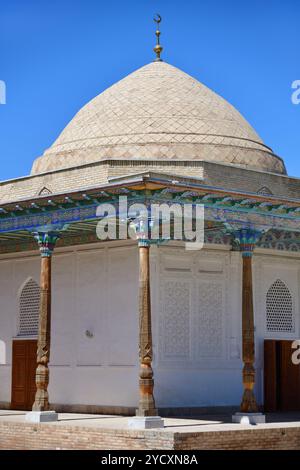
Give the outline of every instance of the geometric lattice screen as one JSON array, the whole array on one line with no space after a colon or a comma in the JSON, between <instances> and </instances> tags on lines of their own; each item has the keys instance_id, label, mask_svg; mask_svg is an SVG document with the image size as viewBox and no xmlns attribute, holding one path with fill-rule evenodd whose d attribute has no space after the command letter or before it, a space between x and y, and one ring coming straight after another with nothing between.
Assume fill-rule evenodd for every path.
<instances>
[{"instance_id":1,"label":"geometric lattice screen","mask_svg":"<svg viewBox=\"0 0 300 470\"><path fill-rule=\"evenodd\" d=\"M33 280L29 279L23 288L20 296L19 315L19 321L18 336L37 336L38 334L39 307L40 301L40 288L38 284Z\"/></svg>"},{"instance_id":2,"label":"geometric lattice screen","mask_svg":"<svg viewBox=\"0 0 300 470\"><path fill-rule=\"evenodd\" d=\"M286 332L291 333L295 331L295 325L293 311L293 305L291 293L283 281L277 279L271 286L268 291L266 297L266 321L267 331L274 332Z\"/></svg>"}]
</instances>

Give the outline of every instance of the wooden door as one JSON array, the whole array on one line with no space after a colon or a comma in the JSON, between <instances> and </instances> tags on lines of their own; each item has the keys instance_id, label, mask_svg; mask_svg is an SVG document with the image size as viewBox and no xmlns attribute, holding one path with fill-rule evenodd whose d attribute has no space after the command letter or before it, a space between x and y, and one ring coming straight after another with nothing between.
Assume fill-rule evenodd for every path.
<instances>
[{"instance_id":1,"label":"wooden door","mask_svg":"<svg viewBox=\"0 0 300 470\"><path fill-rule=\"evenodd\" d=\"M296 365L292 363L292 355L294 351L291 346L293 342L291 341L280 341L281 345L280 350L280 368L281 372L280 389L280 407L282 411L300 411L300 365Z\"/></svg>"},{"instance_id":2,"label":"wooden door","mask_svg":"<svg viewBox=\"0 0 300 470\"><path fill-rule=\"evenodd\" d=\"M278 410L279 406L279 392L278 387L279 373L278 362L277 358L278 342L274 340L265 340L264 345L264 411L269 412L274 412Z\"/></svg>"},{"instance_id":3,"label":"wooden door","mask_svg":"<svg viewBox=\"0 0 300 470\"><path fill-rule=\"evenodd\" d=\"M34 400L36 390L35 379L37 348L37 340L15 340L13 343L13 348L12 355L13 359L12 366L12 387L11 408L18 410L31 410Z\"/></svg>"},{"instance_id":4,"label":"wooden door","mask_svg":"<svg viewBox=\"0 0 300 470\"><path fill-rule=\"evenodd\" d=\"M264 345L264 409L269 412L280 411L300 411L300 365L294 365L292 362L292 353L295 351L291 348L293 341L289 340L265 340Z\"/></svg>"}]
</instances>

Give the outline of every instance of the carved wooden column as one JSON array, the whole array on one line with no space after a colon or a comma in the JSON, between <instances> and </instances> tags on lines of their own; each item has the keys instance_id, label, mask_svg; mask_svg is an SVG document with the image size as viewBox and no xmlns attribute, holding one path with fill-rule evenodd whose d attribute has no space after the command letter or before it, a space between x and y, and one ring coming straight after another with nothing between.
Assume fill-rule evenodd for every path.
<instances>
[{"instance_id":1,"label":"carved wooden column","mask_svg":"<svg viewBox=\"0 0 300 470\"><path fill-rule=\"evenodd\" d=\"M164 422L162 418L158 416L154 398L154 384L152 364L153 357L152 340L151 296L150 287L150 239L149 235L151 227L151 221L147 213L139 220L135 222L134 226L138 245L139 273L139 363L140 367L139 374L139 403L135 417L129 419L128 424L130 428L140 429L155 428L164 428Z\"/></svg>"},{"instance_id":2,"label":"carved wooden column","mask_svg":"<svg viewBox=\"0 0 300 470\"><path fill-rule=\"evenodd\" d=\"M244 390L240 409L242 413L257 413L258 409L254 393L255 377L255 341L254 322L253 299L252 261L252 257L254 246L260 235L260 232L254 229L246 228L238 231L238 237L240 245L240 250L242 254L243 269L242 286L242 355L244 364L243 371L243 384Z\"/></svg>"},{"instance_id":3,"label":"carved wooden column","mask_svg":"<svg viewBox=\"0 0 300 470\"><path fill-rule=\"evenodd\" d=\"M151 307L150 292L150 264L149 260L150 242L147 240L140 240L138 245L139 255L139 355L140 363L139 386L139 406L136 413L140 417L153 416L157 416L157 411L155 407L155 402L153 394L154 385L152 365L153 354L152 349Z\"/></svg>"},{"instance_id":4,"label":"carved wooden column","mask_svg":"<svg viewBox=\"0 0 300 470\"><path fill-rule=\"evenodd\" d=\"M55 232L37 232L35 237L39 245L41 256L41 262L40 285L41 293L40 302L39 325L37 353L36 385L37 389L35 399L32 410L41 412L49 410L48 388L49 380L49 370L48 365L50 357L50 345L51 323L51 260L55 244L59 237L59 234Z\"/></svg>"}]
</instances>

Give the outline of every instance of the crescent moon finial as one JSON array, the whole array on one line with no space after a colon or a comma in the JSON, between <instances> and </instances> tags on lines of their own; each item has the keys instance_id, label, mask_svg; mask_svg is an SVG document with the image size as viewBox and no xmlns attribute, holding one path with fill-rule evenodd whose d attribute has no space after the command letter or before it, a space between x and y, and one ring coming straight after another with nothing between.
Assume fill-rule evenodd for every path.
<instances>
[{"instance_id":1,"label":"crescent moon finial","mask_svg":"<svg viewBox=\"0 0 300 470\"><path fill-rule=\"evenodd\" d=\"M163 49L163 48L160 44L160 34L161 34L159 26L162 19L160 15L157 13L154 17L154 21L157 25L156 33L157 42L156 40L156 45L153 50L156 54L156 58L155 61L162 61L161 57L160 56Z\"/></svg>"},{"instance_id":2,"label":"crescent moon finial","mask_svg":"<svg viewBox=\"0 0 300 470\"><path fill-rule=\"evenodd\" d=\"M160 23L162 19L160 15L157 13L155 17L154 15L154 20L158 25Z\"/></svg>"}]
</instances>

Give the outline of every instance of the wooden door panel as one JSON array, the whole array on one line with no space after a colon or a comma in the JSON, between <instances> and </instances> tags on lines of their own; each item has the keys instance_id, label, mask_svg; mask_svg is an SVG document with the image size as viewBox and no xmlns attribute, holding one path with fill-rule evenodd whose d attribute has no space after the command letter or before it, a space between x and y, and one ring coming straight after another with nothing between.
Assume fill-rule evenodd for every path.
<instances>
[{"instance_id":1,"label":"wooden door panel","mask_svg":"<svg viewBox=\"0 0 300 470\"><path fill-rule=\"evenodd\" d=\"M278 407L277 398L277 380L276 353L276 340L265 340L264 345L264 410L267 412L272 412L276 411Z\"/></svg>"},{"instance_id":2,"label":"wooden door panel","mask_svg":"<svg viewBox=\"0 0 300 470\"><path fill-rule=\"evenodd\" d=\"M15 357L15 365L13 379L13 383L15 388L20 389L25 387L26 375L26 358L25 353L23 357Z\"/></svg>"},{"instance_id":3,"label":"wooden door panel","mask_svg":"<svg viewBox=\"0 0 300 470\"><path fill-rule=\"evenodd\" d=\"M293 341L289 340L265 340L264 345L264 403L265 411L300 411L300 365L294 365L292 362L292 354L294 351L291 347Z\"/></svg>"},{"instance_id":4,"label":"wooden door panel","mask_svg":"<svg viewBox=\"0 0 300 470\"><path fill-rule=\"evenodd\" d=\"M296 411L300 410L300 365L293 364L291 358L294 351L291 347L293 341L281 341L281 348L280 356L281 370L280 393L281 400L280 407L282 411Z\"/></svg>"},{"instance_id":5,"label":"wooden door panel","mask_svg":"<svg viewBox=\"0 0 300 470\"><path fill-rule=\"evenodd\" d=\"M36 387L35 378L36 372L37 350L37 342L35 341L30 341L28 345L28 359L27 364L28 382L28 386L27 401L29 409L31 409L34 402L36 391Z\"/></svg>"},{"instance_id":6,"label":"wooden door panel","mask_svg":"<svg viewBox=\"0 0 300 470\"><path fill-rule=\"evenodd\" d=\"M26 353L27 346L26 345L26 341L13 341L13 354L18 355L16 356L21 356L21 357L25 355Z\"/></svg>"},{"instance_id":7,"label":"wooden door panel","mask_svg":"<svg viewBox=\"0 0 300 470\"><path fill-rule=\"evenodd\" d=\"M13 343L13 351L12 358L13 356L12 369L12 390L11 409L30 410L32 407L36 390L35 383L36 358L37 340L15 340Z\"/></svg>"},{"instance_id":8,"label":"wooden door panel","mask_svg":"<svg viewBox=\"0 0 300 470\"><path fill-rule=\"evenodd\" d=\"M26 344L23 342L19 342L13 341L13 357L12 380L12 402L11 406L16 409L24 409L26 402Z\"/></svg>"}]
</instances>

